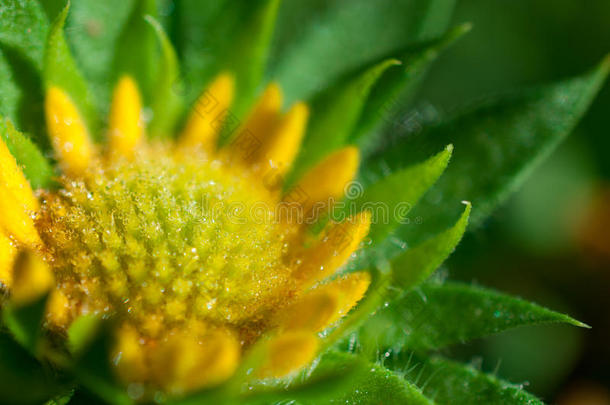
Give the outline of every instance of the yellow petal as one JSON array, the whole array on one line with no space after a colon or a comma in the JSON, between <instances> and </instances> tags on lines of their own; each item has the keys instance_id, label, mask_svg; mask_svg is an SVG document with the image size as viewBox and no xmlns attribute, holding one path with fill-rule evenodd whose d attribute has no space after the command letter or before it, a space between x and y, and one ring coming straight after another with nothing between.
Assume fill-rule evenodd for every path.
<instances>
[{"instance_id":1,"label":"yellow petal","mask_svg":"<svg viewBox=\"0 0 610 405\"><path fill-rule=\"evenodd\" d=\"M83 172L90 164L93 156L93 147L91 143L87 129L75 105L66 93L58 87L52 87L48 89L45 102L46 123L53 147L64 171L71 175L77 176Z\"/></svg>"},{"instance_id":2,"label":"yellow petal","mask_svg":"<svg viewBox=\"0 0 610 405\"><path fill-rule=\"evenodd\" d=\"M148 370L146 362L146 352L142 338L139 334L136 329L128 325L123 325L118 329L117 334L116 347L115 345L113 356L116 366L117 373L122 380L126 382L145 382L148 378Z\"/></svg>"},{"instance_id":3,"label":"yellow petal","mask_svg":"<svg viewBox=\"0 0 610 405\"><path fill-rule=\"evenodd\" d=\"M347 219L340 223L331 225L326 232L323 238L319 241L311 248L305 251L301 265L295 270L294 277L301 283L303 287L307 287L333 274L339 267L345 263L352 253L354 253L367 234L370 226L371 216L369 212L365 211Z\"/></svg>"},{"instance_id":4,"label":"yellow petal","mask_svg":"<svg viewBox=\"0 0 610 405\"><path fill-rule=\"evenodd\" d=\"M300 330L314 332L320 332L333 324L348 313L362 298L370 285L371 280L369 272L360 272L347 275L331 282L317 287L307 292L292 305L283 310L278 316L279 326L284 330Z\"/></svg>"},{"instance_id":5,"label":"yellow petal","mask_svg":"<svg viewBox=\"0 0 610 405\"><path fill-rule=\"evenodd\" d=\"M332 154L311 170L299 181L295 187L284 196L284 203L298 203L306 223L311 223L328 211L334 201L341 199L344 195L346 186L355 178L359 163L359 150L355 147L346 147Z\"/></svg>"},{"instance_id":6,"label":"yellow petal","mask_svg":"<svg viewBox=\"0 0 610 405\"><path fill-rule=\"evenodd\" d=\"M0 284L9 287L11 286L12 282L13 265L16 253L16 249L13 244L11 240L0 230Z\"/></svg>"},{"instance_id":7,"label":"yellow petal","mask_svg":"<svg viewBox=\"0 0 610 405\"><path fill-rule=\"evenodd\" d=\"M212 385L222 382L233 374L239 362L240 350L239 344L233 335L224 331L217 331L209 334L200 339L195 338L192 334L179 332L169 337L167 341L161 343L153 353L152 364L153 377L156 383L173 393L180 393L185 391Z\"/></svg>"},{"instance_id":8,"label":"yellow petal","mask_svg":"<svg viewBox=\"0 0 610 405\"><path fill-rule=\"evenodd\" d=\"M156 314L151 314L144 319L141 328L142 332L150 336L158 336L162 332L164 328L163 321L163 316Z\"/></svg>"},{"instance_id":9,"label":"yellow petal","mask_svg":"<svg viewBox=\"0 0 610 405\"><path fill-rule=\"evenodd\" d=\"M337 321L347 314L364 296L371 282L370 274L367 272L352 273L329 283L316 288L312 294L317 291L320 294L336 294L338 303L336 310L327 320L326 324L322 325L320 330L324 329Z\"/></svg>"},{"instance_id":10,"label":"yellow petal","mask_svg":"<svg viewBox=\"0 0 610 405\"><path fill-rule=\"evenodd\" d=\"M265 141L273 132L279 118L282 104L282 94L279 85L275 83L271 83L267 87L246 121L239 129L235 138L231 143L229 150L230 158L237 158L242 161L250 161L260 154L262 145Z\"/></svg>"},{"instance_id":11,"label":"yellow petal","mask_svg":"<svg viewBox=\"0 0 610 405\"><path fill-rule=\"evenodd\" d=\"M39 257L35 253L28 251L20 251L15 261L13 277L13 285L11 291L11 297L12 301L18 304L23 304L31 302L41 297L52 289L54 285L54 278L52 273L47 264Z\"/></svg>"},{"instance_id":12,"label":"yellow petal","mask_svg":"<svg viewBox=\"0 0 610 405\"><path fill-rule=\"evenodd\" d=\"M137 144L143 135L144 128L141 116L142 105L140 95L136 84L132 78L128 76L123 76L119 81L114 90L109 120L109 130L110 148L111 152L126 156L131 156Z\"/></svg>"},{"instance_id":13,"label":"yellow petal","mask_svg":"<svg viewBox=\"0 0 610 405\"><path fill-rule=\"evenodd\" d=\"M284 174L289 169L297 155L304 135L309 114L309 110L306 104L299 102L294 105L279 121L272 135L266 139L261 147L261 151L260 155L257 159L257 163L261 165L263 170L273 169L278 174Z\"/></svg>"},{"instance_id":14,"label":"yellow petal","mask_svg":"<svg viewBox=\"0 0 610 405\"><path fill-rule=\"evenodd\" d=\"M297 331L285 333L274 338L268 343L268 357L261 369L261 373L263 377L282 377L305 366L311 362L316 356L319 343L317 338L309 332Z\"/></svg>"},{"instance_id":15,"label":"yellow petal","mask_svg":"<svg viewBox=\"0 0 610 405\"><path fill-rule=\"evenodd\" d=\"M236 338L231 333L218 331L203 338L202 343L202 350L200 354L200 362L196 373L192 375L189 381L189 387L196 388L217 384L229 378L235 371L239 363L240 357L240 346Z\"/></svg>"},{"instance_id":16,"label":"yellow petal","mask_svg":"<svg viewBox=\"0 0 610 405\"><path fill-rule=\"evenodd\" d=\"M199 351L199 342L193 337L185 333L170 336L167 341L163 341L152 351L151 366L152 377L155 383L164 388L173 391L184 391L186 388L184 379L196 369L197 365L196 353Z\"/></svg>"},{"instance_id":17,"label":"yellow petal","mask_svg":"<svg viewBox=\"0 0 610 405\"><path fill-rule=\"evenodd\" d=\"M29 213L23 204L13 198L9 195L3 195L0 199L0 228L7 234L11 236L23 245L30 247L37 247L41 242L33 221Z\"/></svg>"},{"instance_id":18,"label":"yellow petal","mask_svg":"<svg viewBox=\"0 0 610 405\"><path fill-rule=\"evenodd\" d=\"M210 151L214 151L216 147L218 135L224 124L226 119L231 119L229 108L232 102L234 95L235 79L231 74L225 73L218 75L197 101L191 112L180 138L181 146L188 147L199 145Z\"/></svg>"},{"instance_id":19,"label":"yellow petal","mask_svg":"<svg viewBox=\"0 0 610 405\"><path fill-rule=\"evenodd\" d=\"M278 316L278 322L283 330L300 330L314 332L318 332L331 322L331 320L339 310L339 296L335 292L330 290L320 291L315 290L306 294L284 310Z\"/></svg>"},{"instance_id":20,"label":"yellow petal","mask_svg":"<svg viewBox=\"0 0 610 405\"><path fill-rule=\"evenodd\" d=\"M11 236L21 243L32 247L40 243L40 240L31 217L32 213L38 210L38 202L34 196L30 186L4 142L0 139L0 232L4 232L5 236Z\"/></svg>"},{"instance_id":21,"label":"yellow petal","mask_svg":"<svg viewBox=\"0 0 610 405\"><path fill-rule=\"evenodd\" d=\"M0 139L0 188L3 196L10 193L19 201L23 204L25 208L31 211L37 211L39 207L39 203L34 194L29 183L25 177L22 171L19 167L15 159L2 139Z\"/></svg>"},{"instance_id":22,"label":"yellow petal","mask_svg":"<svg viewBox=\"0 0 610 405\"><path fill-rule=\"evenodd\" d=\"M70 320L70 307L68 298L58 289L54 289L51 294L47 303L46 310L47 317L52 324L56 326L63 327L67 327Z\"/></svg>"}]
</instances>

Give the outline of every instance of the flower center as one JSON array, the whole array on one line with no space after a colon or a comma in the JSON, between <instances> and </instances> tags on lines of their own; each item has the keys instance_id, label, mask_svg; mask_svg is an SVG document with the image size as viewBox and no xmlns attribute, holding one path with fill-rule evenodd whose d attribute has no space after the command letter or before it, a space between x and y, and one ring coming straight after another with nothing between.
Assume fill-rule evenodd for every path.
<instances>
[{"instance_id":1,"label":"flower center","mask_svg":"<svg viewBox=\"0 0 610 405\"><path fill-rule=\"evenodd\" d=\"M247 328L263 321L270 311L285 302L294 290L286 260L286 227L275 221L274 200L262 184L241 171L232 171L223 161L210 159L202 153L179 154L167 151L168 147L158 146L140 150L134 159L101 163L80 179L62 177L60 190L45 194L37 225L60 289L69 299L75 316L85 313L117 314L153 337L166 328L179 327L192 320Z\"/></svg>"}]
</instances>

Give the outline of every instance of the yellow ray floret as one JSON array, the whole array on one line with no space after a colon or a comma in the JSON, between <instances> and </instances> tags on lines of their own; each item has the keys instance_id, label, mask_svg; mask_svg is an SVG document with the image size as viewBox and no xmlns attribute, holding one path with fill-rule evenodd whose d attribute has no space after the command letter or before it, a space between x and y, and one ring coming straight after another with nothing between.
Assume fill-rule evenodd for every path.
<instances>
[{"instance_id":1,"label":"yellow ray floret","mask_svg":"<svg viewBox=\"0 0 610 405\"><path fill-rule=\"evenodd\" d=\"M227 116L234 94L235 78L226 72L218 75L197 101L191 112L180 138L181 146L189 147L200 145L205 149L215 151L218 136Z\"/></svg>"},{"instance_id":2,"label":"yellow ray floret","mask_svg":"<svg viewBox=\"0 0 610 405\"><path fill-rule=\"evenodd\" d=\"M281 328L285 330L301 330L315 332L322 331L344 316L362 299L370 284L370 274L366 272L357 272L343 277L309 291L294 304L290 306L278 316Z\"/></svg>"},{"instance_id":3,"label":"yellow ray floret","mask_svg":"<svg viewBox=\"0 0 610 405\"><path fill-rule=\"evenodd\" d=\"M257 163L261 165L263 169L270 167L277 171L278 174L284 174L291 166L299 150L304 135L309 114L309 110L306 104L299 102L294 105L279 121L273 134L265 140L261 148L261 152Z\"/></svg>"},{"instance_id":4,"label":"yellow ray floret","mask_svg":"<svg viewBox=\"0 0 610 405\"><path fill-rule=\"evenodd\" d=\"M313 360L316 356L319 344L318 339L310 332L298 331L287 332L272 339L268 344L268 359L261 369L261 374L265 377L282 377L305 366Z\"/></svg>"},{"instance_id":5,"label":"yellow ray floret","mask_svg":"<svg viewBox=\"0 0 610 405\"><path fill-rule=\"evenodd\" d=\"M337 295L337 309L328 320L322 329L331 325L346 315L364 296L371 282L371 278L369 272L358 272L347 275L317 288L319 294L327 294L332 293Z\"/></svg>"},{"instance_id":6,"label":"yellow ray floret","mask_svg":"<svg viewBox=\"0 0 610 405\"><path fill-rule=\"evenodd\" d=\"M161 342L158 347L153 349L152 358L152 378L156 383L170 391L175 393L211 385L221 382L233 374L239 362L240 350L239 344L233 335L226 331L214 331L199 339L186 332L179 332L169 337L167 341Z\"/></svg>"},{"instance_id":7,"label":"yellow ray floret","mask_svg":"<svg viewBox=\"0 0 610 405\"><path fill-rule=\"evenodd\" d=\"M306 251L302 263L295 271L294 276L305 286L309 286L333 274L339 267L345 263L350 256L358 247L367 234L370 226L371 217L370 212L366 211L355 215L340 223L329 226L323 238L312 247Z\"/></svg>"},{"instance_id":8,"label":"yellow ray floret","mask_svg":"<svg viewBox=\"0 0 610 405\"><path fill-rule=\"evenodd\" d=\"M38 201L35 197L29 183L23 174L15 159L4 142L0 138L0 188L4 197L8 192L24 205L25 208L31 211L37 211L39 207ZM10 122L7 121L7 125L11 125Z\"/></svg>"},{"instance_id":9,"label":"yellow ray floret","mask_svg":"<svg viewBox=\"0 0 610 405\"><path fill-rule=\"evenodd\" d=\"M238 130L235 138L229 148L230 158L237 158L242 161L249 161L256 158L260 153L261 146L273 131L280 116L280 112L282 104L282 94L279 85L275 83L270 83L245 122Z\"/></svg>"},{"instance_id":10,"label":"yellow ray floret","mask_svg":"<svg viewBox=\"0 0 610 405\"><path fill-rule=\"evenodd\" d=\"M333 291L329 290L320 291L314 290L306 294L293 304L281 312L278 316L278 322L282 330L300 330L313 332L317 332L323 329L327 325L337 312L339 308L339 295Z\"/></svg>"},{"instance_id":11,"label":"yellow ray floret","mask_svg":"<svg viewBox=\"0 0 610 405\"><path fill-rule=\"evenodd\" d=\"M116 344L113 355L114 361L117 367L117 374L125 381L143 382L147 380L147 373L148 369L146 359L146 353L142 338L135 328L129 325L122 325L117 332Z\"/></svg>"},{"instance_id":12,"label":"yellow ray floret","mask_svg":"<svg viewBox=\"0 0 610 405\"><path fill-rule=\"evenodd\" d=\"M13 244L11 240L0 230L0 284L10 287L12 282L12 268L14 260L16 253L16 249Z\"/></svg>"},{"instance_id":13,"label":"yellow ray floret","mask_svg":"<svg viewBox=\"0 0 610 405\"><path fill-rule=\"evenodd\" d=\"M126 156L131 156L136 146L142 137L144 130L143 122L141 118L141 113L142 107L141 98L136 84L132 78L128 76L123 76L119 81L114 91L109 118L109 140L111 152Z\"/></svg>"},{"instance_id":14,"label":"yellow ray floret","mask_svg":"<svg viewBox=\"0 0 610 405\"><path fill-rule=\"evenodd\" d=\"M304 197L300 202L303 216L307 219L306 223L310 223L327 210L332 204L333 200L337 200L343 197L346 186L355 178L359 163L359 150L355 147L346 147L332 154L311 170L300 180L294 189L295 193ZM284 201L291 202L293 198L292 193L290 192L284 197ZM314 218L307 218L313 213Z\"/></svg>"},{"instance_id":15,"label":"yellow ray floret","mask_svg":"<svg viewBox=\"0 0 610 405\"><path fill-rule=\"evenodd\" d=\"M90 165L93 155L93 147L91 143L87 129L75 105L66 93L58 87L50 87L47 92L45 103L45 112L48 131L52 142L53 147L61 164L63 170L67 173L74 176L78 176Z\"/></svg>"},{"instance_id":16,"label":"yellow ray floret","mask_svg":"<svg viewBox=\"0 0 610 405\"><path fill-rule=\"evenodd\" d=\"M54 285L54 278L52 272L44 261L34 253L29 251L20 251L15 261L13 277L13 285L11 291L11 297L12 301L18 304L24 304L35 300L50 292Z\"/></svg>"},{"instance_id":17,"label":"yellow ray floret","mask_svg":"<svg viewBox=\"0 0 610 405\"><path fill-rule=\"evenodd\" d=\"M21 244L30 247L37 247L40 243L40 239L29 212L23 204L8 193L0 196L0 230L11 236Z\"/></svg>"},{"instance_id":18,"label":"yellow ray floret","mask_svg":"<svg viewBox=\"0 0 610 405\"><path fill-rule=\"evenodd\" d=\"M39 239L38 234L34 226L31 216L39 207L38 201L34 196L30 186L4 142L0 139L0 231L12 236L21 243L32 247L39 244Z\"/></svg>"},{"instance_id":19,"label":"yellow ray floret","mask_svg":"<svg viewBox=\"0 0 610 405\"><path fill-rule=\"evenodd\" d=\"M70 318L71 309L69 300L61 290L55 288L51 293L47 302L46 309L46 315L51 324L60 327L66 327L71 319Z\"/></svg>"}]
</instances>

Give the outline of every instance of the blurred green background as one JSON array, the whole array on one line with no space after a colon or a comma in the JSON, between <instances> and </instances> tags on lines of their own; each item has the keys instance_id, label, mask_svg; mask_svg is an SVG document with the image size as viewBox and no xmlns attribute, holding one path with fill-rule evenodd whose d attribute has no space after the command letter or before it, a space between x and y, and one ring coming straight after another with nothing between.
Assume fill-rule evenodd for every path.
<instances>
[{"instance_id":1,"label":"blurred green background","mask_svg":"<svg viewBox=\"0 0 610 405\"><path fill-rule=\"evenodd\" d=\"M551 403L568 404L610 404L610 157L610 85L607 84L578 129L502 208L482 227L471 231L446 266L451 277L494 287L564 311L592 326L590 330L551 326L521 329L474 344L453 354L458 357L480 363L484 371L496 371L513 382L526 384L528 389ZM472 22L474 29L442 56L431 71L413 109L404 120L434 120L436 116L449 114L466 101L513 89L559 79L587 70L610 52L610 0L459 0L453 23Z\"/></svg>"}]
</instances>

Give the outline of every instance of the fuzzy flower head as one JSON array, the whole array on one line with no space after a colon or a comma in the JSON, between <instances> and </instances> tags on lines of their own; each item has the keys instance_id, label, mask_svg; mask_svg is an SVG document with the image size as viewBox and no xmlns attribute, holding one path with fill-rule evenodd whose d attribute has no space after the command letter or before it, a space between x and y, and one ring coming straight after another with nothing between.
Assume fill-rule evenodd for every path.
<instances>
[{"instance_id":1,"label":"fuzzy flower head","mask_svg":"<svg viewBox=\"0 0 610 405\"><path fill-rule=\"evenodd\" d=\"M282 97L278 85L269 84L233 141L219 148L218 137L222 126L215 125L216 113L203 109L211 98L217 103L213 111L229 111L235 83L230 73L219 74L198 101L176 141L147 141L142 115L142 104L136 84L128 75L119 80L113 95L106 146L94 145L75 103L61 87L50 87L46 93L45 110L48 131L62 171L56 189L32 191L12 157L2 144L1 162L8 196L2 222L2 241L5 252L2 283L8 287L14 299L28 300L49 290L51 295L47 308L47 327L62 334L83 315L116 319L118 325L113 362L124 381L176 392L217 384L233 375L242 357L255 347L265 346L267 355L259 370L259 377L282 376L304 366L316 356L320 342L317 334L337 322L364 296L371 279L366 271L329 280L358 247L368 233L370 214L362 211L340 222L328 221L323 232L312 233L304 221L319 218L320 207L329 208L353 178L358 167L358 150L349 146L327 157L286 191L277 181L290 167L298 151L307 122L308 107L298 102L285 112L281 111ZM302 200L294 201L296 191Z\"/></svg>"}]
</instances>

